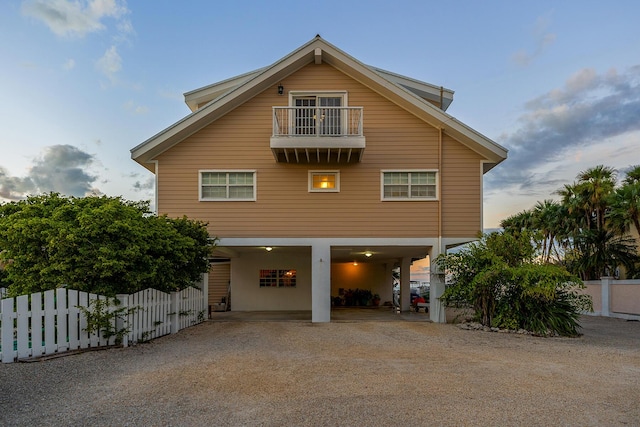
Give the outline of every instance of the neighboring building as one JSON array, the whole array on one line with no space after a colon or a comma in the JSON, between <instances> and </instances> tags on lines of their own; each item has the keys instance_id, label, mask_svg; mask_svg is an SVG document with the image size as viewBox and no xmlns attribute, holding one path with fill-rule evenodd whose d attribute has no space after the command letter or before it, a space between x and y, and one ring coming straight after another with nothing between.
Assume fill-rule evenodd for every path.
<instances>
[{"instance_id":1,"label":"neighboring building","mask_svg":"<svg viewBox=\"0 0 640 427\"><path fill-rule=\"evenodd\" d=\"M409 309L409 270L412 260L436 256L448 248L476 239L482 228L483 174L507 158L507 150L445 113L453 98L453 91L365 65L318 36L271 66L185 93L185 101L193 113L131 150L133 159L156 174L157 213L208 221L211 235L219 238L216 256L228 261L214 264L210 280L219 290L209 290L215 303L226 294L226 285L230 283L232 310L311 310L314 323L330 321L331 299L345 289L368 289L381 295L382 301L392 301L392 268L401 266L402 309ZM442 313L433 305L445 286L431 276L432 319L442 321Z\"/></svg>"}]
</instances>

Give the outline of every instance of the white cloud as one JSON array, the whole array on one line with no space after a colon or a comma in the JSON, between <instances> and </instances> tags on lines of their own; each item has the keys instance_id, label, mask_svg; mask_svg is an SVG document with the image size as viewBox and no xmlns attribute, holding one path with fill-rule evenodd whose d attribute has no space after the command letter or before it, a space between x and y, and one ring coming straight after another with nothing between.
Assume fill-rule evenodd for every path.
<instances>
[{"instance_id":1,"label":"white cloud","mask_svg":"<svg viewBox=\"0 0 640 427\"><path fill-rule=\"evenodd\" d=\"M105 26L102 21L107 18L113 18L128 23L126 16L129 12L124 1L114 0L72 1L67 0L31 0L23 3L22 9L23 13L43 22L56 35L65 37L84 37L86 34L103 30ZM126 26L119 24L120 28L126 28Z\"/></svg>"},{"instance_id":2,"label":"white cloud","mask_svg":"<svg viewBox=\"0 0 640 427\"><path fill-rule=\"evenodd\" d=\"M97 69L110 79L113 83L115 81L115 77L118 72L122 69L122 59L118 53L116 46L111 46L97 62L96 65Z\"/></svg>"},{"instance_id":3,"label":"white cloud","mask_svg":"<svg viewBox=\"0 0 640 427\"><path fill-rule=\"evenodd\" d=\"M512 55L512 61L518 65L524 67L529 65L543 53L545 52L548 47L555 43L556 38L556 34L549 32L548 29L550 27L551 21L550 16L544 16L537 19L532 32L535 43L535 45L532 51L522 49Z\"/></svg>"},{"instance_id":4,"label":"white cloud","mask_svg":"<svg viewBox=\"0 0 640 427\"><path fill-rule=\"evenodd\" d=\"M136 105L133 100L128 100L124 105L124 109L134 114L146 114L148 111L148 107L141 105Z\"/></svg>"},{"instance_id":5,"label":"white cloud","mask_svg":"<svg viewBox=\"0 0 640 427\"><path fill-rule=\"evenodd\" d=\"M63 65L63 69L67 70L71 70L76 67L75 66L76 64L74 59L68 59Z\"/></svg>"}]
</instances>

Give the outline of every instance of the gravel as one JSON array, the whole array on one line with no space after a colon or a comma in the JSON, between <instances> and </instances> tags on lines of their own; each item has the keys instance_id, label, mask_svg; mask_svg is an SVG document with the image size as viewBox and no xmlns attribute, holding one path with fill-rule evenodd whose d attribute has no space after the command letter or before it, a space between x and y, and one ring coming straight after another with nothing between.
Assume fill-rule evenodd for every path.
<instances>
[{"instance_id":1,"label":"gravel","mask_svg":"<svg viewBox=\"0 0 640 427\"><path fill-rule=\"evenodd\" d=\"M271 426L506 425L566 425L585 426L640 425L640 323L608 318L583 317L582 338L542 338L525 335L463 330L454 325L399 321L366 321L314 324L305 321L271 322L208 322L141 345L78 354L31 363L0 364L0 426L26 425L171 426L228 425Z\"/></svg>"}]
</instances>

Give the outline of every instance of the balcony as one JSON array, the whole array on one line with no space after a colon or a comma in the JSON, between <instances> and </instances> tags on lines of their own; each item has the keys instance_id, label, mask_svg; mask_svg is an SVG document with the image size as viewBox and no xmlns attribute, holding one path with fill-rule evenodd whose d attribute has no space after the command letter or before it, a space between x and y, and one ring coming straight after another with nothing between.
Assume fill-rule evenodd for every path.
<instances>
[{"instance_id":1,"label":"balcony","mask_svg":"<svg viewBox=\"0 0 640 427\"><path fill-rule=\"evenodd\" d=\"M362 129L362 123L363 111L362 107L273 107L273 132L270 142L270 146L277 162L292 163L356 163L361 160L365 146L365 139Z\"/></svg>"}]
</instances>

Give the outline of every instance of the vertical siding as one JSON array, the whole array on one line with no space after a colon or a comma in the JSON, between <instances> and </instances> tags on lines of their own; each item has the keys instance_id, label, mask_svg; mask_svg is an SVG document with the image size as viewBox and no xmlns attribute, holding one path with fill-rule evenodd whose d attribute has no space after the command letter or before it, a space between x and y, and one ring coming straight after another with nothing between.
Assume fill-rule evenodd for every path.
<instances>
[{"instance_id":1,"label":"vertical siding","mask_svg":"<svg viewBox=\"0 0 640 427\"><path fill-rule=\"evenodd\" d=\"M433 237L438 235L438 202L380 202L380 169L438 169L438 131L374 92L328 65L308 65L282 81L286 92L300 90L348 90L348 105L364 107L364 134L366 138L366 148L362 163L350 165L323 164L297 165L276 163L269 146L272 129L272 106L287 106L288 96L278 96L275 85L159 156L158 183L158 210L171 216L187 216L208 221L210 232L219 237L372 237ZM453 236L475 234L480 224L480 157L453 140L446 140L443 153L444 165L442 175L446 232ZM198 202L198 169L257 169L257 202ZM340 169L341 192L337 193L308 193L308 170Z\"/></svg>"}]
</instances>

